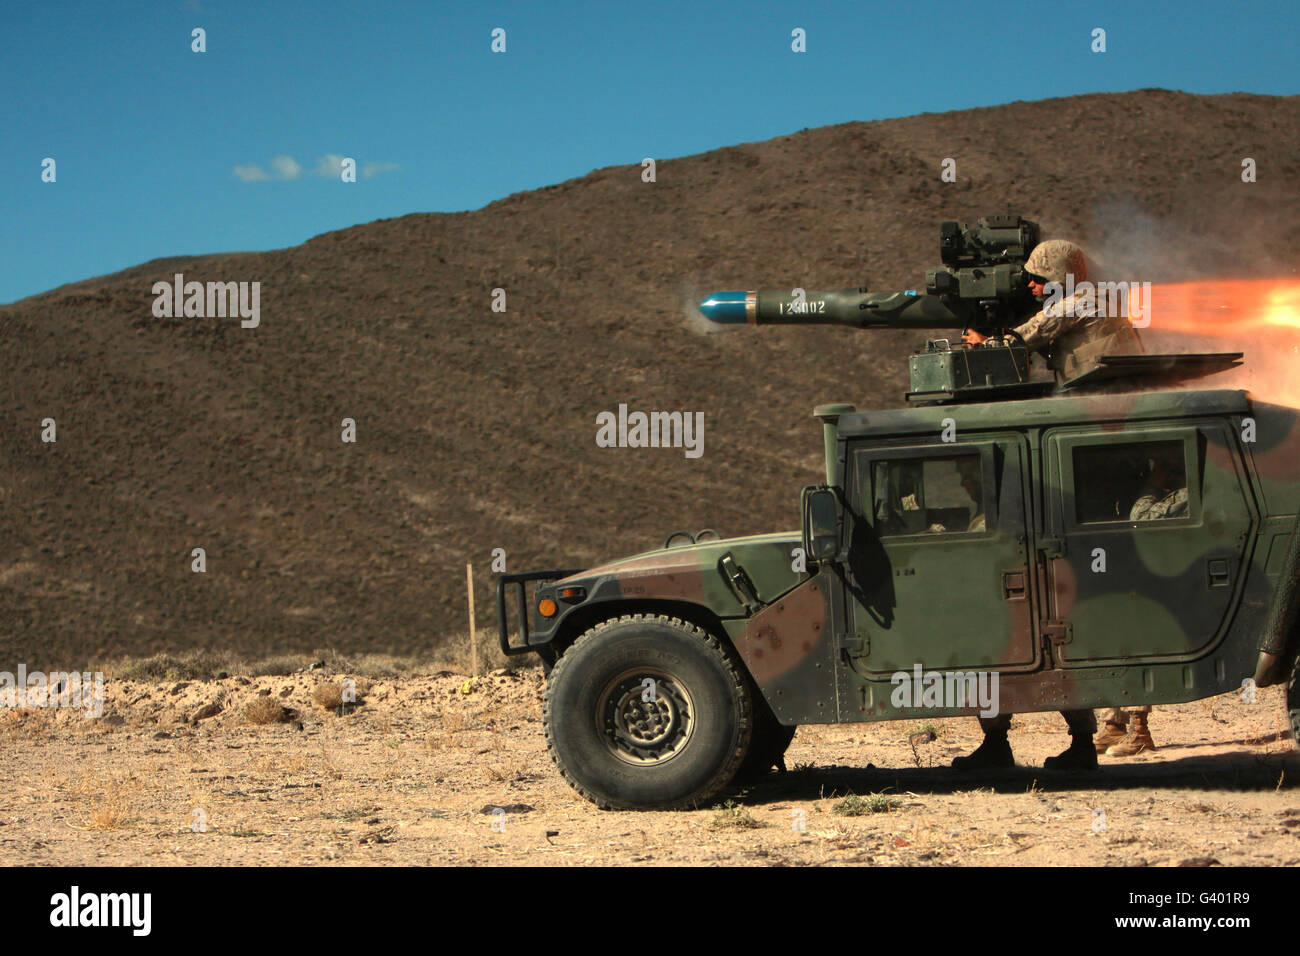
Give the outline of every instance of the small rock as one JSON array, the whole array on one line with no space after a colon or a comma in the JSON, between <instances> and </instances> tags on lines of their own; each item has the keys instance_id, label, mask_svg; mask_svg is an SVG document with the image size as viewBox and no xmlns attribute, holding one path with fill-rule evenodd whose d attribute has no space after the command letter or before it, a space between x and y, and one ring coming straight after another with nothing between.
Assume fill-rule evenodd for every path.
<instances>
[{"instance_id":1,"label":"small rock","mask_svg":"<svg viewBox=\"0 0 1300 956\"><path fill-rule=\"evenodd\" d=\"M163 739L170 739L172 735L165 731L159 731L152 735L154 739L158 740Z\"/></svg>"},{"instance_id":2,"label":"small rock","mask_svg":"<svg viewBox=\"0 0 1300 956\"><path fill-rule=\"evenodd\" d=\"M182 681L173 685L169 692L170 694L174 695L179 693L189 686L190 686L189 682Z\"/></svg>"},{"instance_id":3,"label":"small rock","mask_svg":"<svg viewBox=\"0 0 1300 956\"><path fill-rule=\"evenodd\" d=\"M532 812L535 808L529 805L520 803L514 803L512 804L499 805L489 804L484 806L479 812L482 814L492 814L495 810L499 809L507 813L523 813Z\"/></svg>"},{"instance_id":4,"label":"small rock","mask_svg":"<svg viewBox=\"0 0 1300 956\"><path fill-rule=\"evenodd\" d=\"M201 720L213 717L222 712L222 706L218 703L212 702L197 709L189 718L189 722L196 723Z\"/></svg>"},{"instance_id":5,"label":"small rock","mask_svg":"<svg viewBox=\"0 0 1300 956\"><path fill-rule=\"evenodd\" d=\"M395 831L395 827L391 826L380 829L371 831L360 836L358 842L363 845L370 844L380 844L392 842L390 838L391 834Z\"/></svg>"}]
</instances>

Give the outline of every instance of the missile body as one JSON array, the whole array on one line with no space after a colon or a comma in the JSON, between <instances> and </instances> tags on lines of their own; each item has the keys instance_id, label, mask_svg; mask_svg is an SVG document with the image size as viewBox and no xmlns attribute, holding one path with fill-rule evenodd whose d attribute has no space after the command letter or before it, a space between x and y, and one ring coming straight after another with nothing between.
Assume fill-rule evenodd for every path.
<instances>
[{"instance_id":1,"label":"missile body","mask_svg":"<svg viewBox=\"0 0 1300 956\"><path fill-rule=\"evenodd\" d=\"M858 328L943 329L963 329L970 325L974 311L969 303L959 299L910 291L892 292L872 292L863 287L838 291L816 291L799 294L771 290L743 292L735 291L714 293L701 302L700 311L707 319L718 324L769 324L802 325L838 324Z\"/></svg>"}]
</instances>

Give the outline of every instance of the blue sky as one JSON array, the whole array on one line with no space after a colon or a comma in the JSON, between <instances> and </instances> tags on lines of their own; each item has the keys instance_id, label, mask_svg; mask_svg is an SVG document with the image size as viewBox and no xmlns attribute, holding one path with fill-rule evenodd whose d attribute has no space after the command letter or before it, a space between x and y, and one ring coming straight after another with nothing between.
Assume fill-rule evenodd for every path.
<instances>
[{"instance_id":1,"label":"blue sky","mask_svg":"<svg viewBox=\"0 0 1300 956\"><path fill-rule=\"evenodd\" d=\"M856 2L447 3L236 3L184 0L171 3L4 3L0 21L0 303L167 255L279 248L361 222L418 212L463 210L610 165L681 156L818 126L1092 92L1161 87L1201 93L1246 92L1289 95L1300 92L1294 40L1300 33L1300 3L1038 2L991 4ZM330 176L332 155L355 158L360 173L355 184ZM1089 48L1094 27L1106 29L1107 53L1094 55ZM807 53L791 52L791 30L806 30ZM206 30L207 53L190 51L194 27ZM491 30L506 30L506 53L491 52ZM56 160L57 182L40 181L44 158Z\"/></svg>"}]
</instances>

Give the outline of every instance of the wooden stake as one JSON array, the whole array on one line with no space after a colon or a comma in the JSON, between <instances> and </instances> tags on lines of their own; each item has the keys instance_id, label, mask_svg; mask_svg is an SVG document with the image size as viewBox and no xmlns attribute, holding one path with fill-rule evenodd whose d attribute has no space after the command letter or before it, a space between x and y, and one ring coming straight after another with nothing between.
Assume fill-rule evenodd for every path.
<instances>
[{"instance_id":1,"label":"wooden stake","mask_svg":"<svg viewBox=\"0 0 1300 956\"><path fill-rule=\"evenodd\" d=\"M479 666L475 626L474 592L472 563L467 563L467 583L469 618L469 636L471 655L472 677L477 678L479 674Z\"/></svg>"}]
</instances>

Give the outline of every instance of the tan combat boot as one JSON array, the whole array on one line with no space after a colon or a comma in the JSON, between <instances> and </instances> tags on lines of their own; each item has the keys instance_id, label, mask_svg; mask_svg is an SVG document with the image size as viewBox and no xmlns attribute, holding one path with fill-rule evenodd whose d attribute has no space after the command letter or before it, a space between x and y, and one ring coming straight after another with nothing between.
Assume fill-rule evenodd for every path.
<instances>
[{"instance_id":1,"label":"tan combat boot","mask_svg":"<svg viewBox=\"0 0 1300 956\"><path fill-rule=\"evenodd\" d=\"M1122 741L1127 735L1127 727L1123 724L1106 720L1102 732L1097 735L1094 741L1095 749L1098 754L1105 754L1109 747Z\"/></svg>"},{"instance_id":2,"label":"tan combat boot","mask_svg":"<svg viewBox=\"0 0 1300 956\"><path fill-rule=\"evenodd\" d=\"M1147 714L1136 713L1131 715L1128 734L1119 742L1109 747L1105 752L1108 756L1123 757L1132 756L1147 751L1152 751L1156 749L1148 728Z\"/></svg>"}]
</instances>

